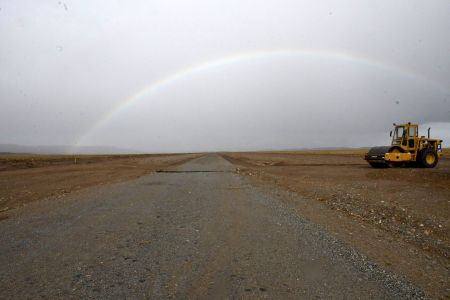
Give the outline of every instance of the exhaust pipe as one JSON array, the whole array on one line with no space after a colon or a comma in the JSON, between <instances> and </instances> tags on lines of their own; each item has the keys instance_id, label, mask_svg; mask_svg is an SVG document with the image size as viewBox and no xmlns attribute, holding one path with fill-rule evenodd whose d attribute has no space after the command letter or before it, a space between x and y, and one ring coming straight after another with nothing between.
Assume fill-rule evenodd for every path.
<instances>
[{"instance_id":1,"label":"exhaust pipe","mask_svg":"<svg viewBox=\"0 0 450 300\"><path fill-rule=\"evenodd\" d=\"M431 128L429 126L428 131L428 139L430 139L430 132Z\"/></svg>"}]
</instances>

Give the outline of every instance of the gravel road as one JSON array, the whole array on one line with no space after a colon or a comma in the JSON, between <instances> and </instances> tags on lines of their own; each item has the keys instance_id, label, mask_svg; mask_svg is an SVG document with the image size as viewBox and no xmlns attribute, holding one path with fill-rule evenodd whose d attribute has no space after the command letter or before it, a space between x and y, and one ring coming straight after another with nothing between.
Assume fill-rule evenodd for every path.
<instances>
[{"instance_id":1,"label":"gravel road","mask_svg":"<svg viewBox=\"0 0 450 300\"><path fill-rule=\"evenodd\" d=\"M286 197L299 197L282 190L252 185L251 181L234 173L234 166L219 156L211 154L190 161L172 170L147 175L135 180L107 186L92 188L67 195L60 199L50 199L29 205L17 211L14 216L0 223L0 299L34 298L149 298L153 299L176 298L293 298L368 298L373 299L422 298L422 292L396 275L385 272L357 253L352 248L337 240L320 227L302 218L280 200Z\"/></svg>"}]
</instances>

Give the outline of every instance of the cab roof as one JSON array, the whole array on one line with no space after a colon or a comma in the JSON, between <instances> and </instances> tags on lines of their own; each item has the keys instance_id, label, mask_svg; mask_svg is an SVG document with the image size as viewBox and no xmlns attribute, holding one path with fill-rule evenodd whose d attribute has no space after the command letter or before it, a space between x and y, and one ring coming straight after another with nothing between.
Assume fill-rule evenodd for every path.
<instances>
[{"instance_id":1,"label":"cab roof","mask_svg":"<svg viewBox=\"0 0 450 300\"><path fill-rule=\"evenodd\" d=\"M420 125L411 123L402 124L398 124L394 123L393 125L396 127L400 127L411 126L417 126L417 127Z\"/></svg>"}]
</instances>

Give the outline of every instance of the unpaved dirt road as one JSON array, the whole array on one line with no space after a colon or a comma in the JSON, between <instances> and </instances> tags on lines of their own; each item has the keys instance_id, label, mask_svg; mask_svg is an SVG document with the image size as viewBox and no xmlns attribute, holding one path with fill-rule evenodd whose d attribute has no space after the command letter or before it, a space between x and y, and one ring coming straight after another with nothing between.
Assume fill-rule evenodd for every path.
<instances>
[{"instance_id":1,"label":"unpaved dirt road","mask_svg":"<svg viewBox=\"0 0 450 300\"><path fill-rule=\"evenodd\" d=\"M116 184L77 191L57 200L51 199L32 203L14 212L12 216L0 223L0 299L32 298L151 298L155 299L174 298L293 298L380 298L384 299L405 298L421 298L422 292L398 276L384 271L329 234L321 227L302 218L281 200L297 196L282 190L252 184L250 180L235 173L235 167L220 156L211 154L190 161L176 168Z\"/></svg>"}]
</instances>

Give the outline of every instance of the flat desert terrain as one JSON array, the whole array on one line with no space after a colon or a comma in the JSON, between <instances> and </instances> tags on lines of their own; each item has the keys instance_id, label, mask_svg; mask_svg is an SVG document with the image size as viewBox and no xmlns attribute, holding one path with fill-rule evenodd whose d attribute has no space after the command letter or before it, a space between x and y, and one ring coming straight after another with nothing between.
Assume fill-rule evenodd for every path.
<instances>
[{"instance_id":1,"label":"flat desert terrain","mask_svg":"<svg viewBox=\"0 0 450 300\"><path fill-rule=\"evenodd\" d=\"M330 298L450 298L449 268L450 248L450 159L444 156L435 169L404 168L388 169L372 169L363 159L363 151L322 151L100 156L0 156L0 266L0 298L87 298L289 298L293 299L319 297Z\"/></svg>"}]
</instances>

